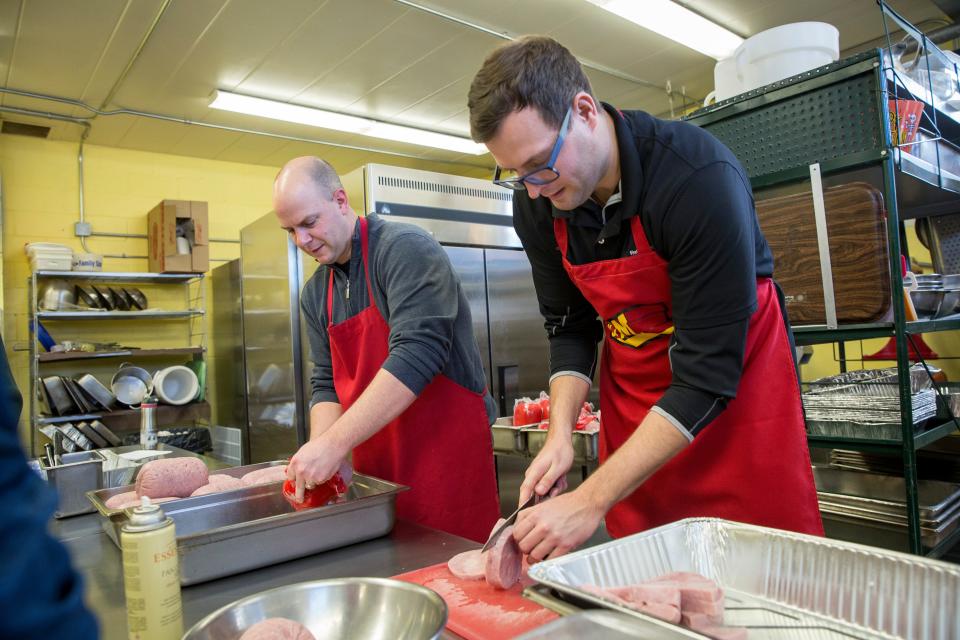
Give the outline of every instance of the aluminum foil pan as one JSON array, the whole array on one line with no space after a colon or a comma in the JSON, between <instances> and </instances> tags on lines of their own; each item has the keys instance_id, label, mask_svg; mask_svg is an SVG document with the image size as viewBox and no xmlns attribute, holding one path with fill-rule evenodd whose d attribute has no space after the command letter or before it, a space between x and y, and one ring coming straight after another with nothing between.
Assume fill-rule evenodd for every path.
<instances>
[{"instance_id":1,"label":"aluminum foil pan","mask_svg":"<svg viewBox=\"0 0 960 640\"><path fill-rule=\"evenodd\" d=\"M642 621L632 616L627 616L616 612L601 610L590 610L561 617L513 639L516 640L582 640L600 637L604 640L651 640L700 639L702 635L665 623L654 623L650 621Z\"/></svg>"},{"instance_id":2,"label":"aluminum foil pan","mask_svg":"<svg viewBox=\"0 0 960 640\"><path fill-rule=\"evenodd\" d=\"M929 640L960 639L960 566L917 556L718 519L690 518L534 565L528 572L531 578L573 598L647 619L645 615L602 599L582 589L585 584L605 587L629 585L675 571L694 571L715 580L726 590L725 624L749 628L750 640L797 638L813 640L847 638L905 638Z\"/></svg>"},{"instance_id":3,"label":"aluminum foil pan","mask_svg":"<svg viewBox=\"0 0 960 640\"><path fill-rule=\"evenodd\" d=\"M821 421L878 422L899 422L901 415L900 398L856 395L830 395L804 393L802 397L805 414L808 419ZM917 423L935 416L937 412L936 392L931 388L911 395L913 422Z\"/></svg>"},{"instance_id":4,"label":"aluminum foil pan","mask_svg":"<svg viewBox=\"0 0 960 640\"><path fill-rule=\"evenodd\" d=\"M896 367L885 369L876 369L854 370L823 378L807 383L808 393L817 394L832 394L863 395L879 397L899 397L898 375ZM923 365L918 363L911 366L910 370L911 388L911 393L917 393L923 390L932 388L932 380ZM937 368L930 366L931 372L940 372Z\"/></svg>"}]
</instances>

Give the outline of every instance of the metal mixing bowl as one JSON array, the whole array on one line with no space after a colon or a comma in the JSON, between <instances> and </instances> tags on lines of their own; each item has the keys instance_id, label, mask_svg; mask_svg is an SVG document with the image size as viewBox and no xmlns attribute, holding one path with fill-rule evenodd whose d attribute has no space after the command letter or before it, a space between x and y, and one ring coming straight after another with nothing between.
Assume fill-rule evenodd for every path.
<instances>
[{"instance_id":1,"label":"metal mixing bowl","mask_svg":"<svg viewBox=\"0 0 960 640\"><path fill-rule=\"evenodd\" d=\"M919 319L930 319L936 317L938 313L943 299L944 293L943 289L918 289L910 292L911 298Z\"/></svg>"},{"instance_id":2,"label":"metal mixing bowl","mask_svg":"<svg viewBox=\"0 0 960 640\"><path fill-rule=\"evenodd\" d=\"M447 607L442 598L434 592L422 586L396 580L377 578L345 578L300 583L272 589L234 602L216 611L200 621L183 636L183 640L236 640L245 629L265 619L279 617L294 620L307 627L318 640L362 639L369 640L431 640L439 637L447 621Z\"/></svg>"}]
</instances>

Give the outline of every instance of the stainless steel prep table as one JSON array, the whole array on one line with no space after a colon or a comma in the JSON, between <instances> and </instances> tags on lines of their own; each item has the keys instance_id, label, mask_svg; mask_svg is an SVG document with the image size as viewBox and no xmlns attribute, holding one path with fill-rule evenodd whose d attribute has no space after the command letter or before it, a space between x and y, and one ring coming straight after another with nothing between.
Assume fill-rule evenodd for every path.
<instances>
[{"instance_id":1,"label":"stainless steel prep table","mask_svg":"<svg viewBox=\"0 0 960 640\"><path fill-rule=\"evenodd\" d=\"M476 543L453 535L399 520L389 536L181 589L185 630L213 611L242 597L283 585L317 579L359 576L387 577L445 561L457 553L476 547ZM122 581L120 552L101 529L100 521L94 513L53 522L51 531L67 545L74 563L84 577L88 603L101 623L101 640L127 640L126 615ZM444 638L458 638L446 631Z\"/></svg>"}]
</instances>

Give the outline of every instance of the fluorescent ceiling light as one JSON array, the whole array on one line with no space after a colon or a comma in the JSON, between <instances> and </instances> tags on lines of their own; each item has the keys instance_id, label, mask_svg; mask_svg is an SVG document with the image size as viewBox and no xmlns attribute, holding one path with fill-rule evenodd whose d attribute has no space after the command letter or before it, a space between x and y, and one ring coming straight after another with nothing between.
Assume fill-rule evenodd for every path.
<instances>
[{"instance_id":1,"label":"fluorescent ceiling light","mask_svg":"<svg viewBox=\"0 0 960 640\"><path fill-rule=\"evenodd\" d=\"M238 94L216 90L209 107L334 130L469 154L478 155L488 152L486 147L466 138L378 121L371 119Z\"/></svg>"},{"instance_id":2,"label":"fluorescent ceiling light","mask_svg":"<svg viewBox=\"0 0 960 640\"><path fill-rule=\"evenodd\" d=\"M586 0L597 6L681 44L718 60L729 57L743 41L741 37L670 0Z\"/></svg>"}]
</instances>

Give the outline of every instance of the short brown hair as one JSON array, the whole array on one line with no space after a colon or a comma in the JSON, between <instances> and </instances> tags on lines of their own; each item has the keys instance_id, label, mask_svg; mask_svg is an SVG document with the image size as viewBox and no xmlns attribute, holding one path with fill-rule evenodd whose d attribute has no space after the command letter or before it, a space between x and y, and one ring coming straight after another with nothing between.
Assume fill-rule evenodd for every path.
<instances>
[{"instance_id":1,"label":"short brown hair","mask_svg":"<svg viewBox=\"0 0 960 640\"><path fill-rule=\"evenodd\" d=\"M593 96L591 85L580 64L570 51L554 39L544 36L526 36L500 46L487 57L471 84L468 96L472 140L482 143L494 137L504 118L511 113L530 106L536 109L547 124L559 128L575 95L583 90Z\"/></svg>"}]
</instances>

